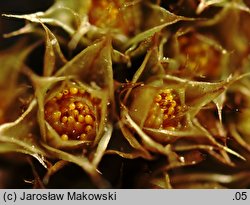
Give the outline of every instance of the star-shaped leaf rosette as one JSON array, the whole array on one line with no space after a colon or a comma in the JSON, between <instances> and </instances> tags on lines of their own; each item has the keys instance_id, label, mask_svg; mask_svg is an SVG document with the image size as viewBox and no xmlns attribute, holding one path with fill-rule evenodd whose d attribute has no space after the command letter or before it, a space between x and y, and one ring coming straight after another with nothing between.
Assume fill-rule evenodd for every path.
<instances>
[{"instance_id":1,"label":"star-shaped leaf rosette","mask_svg":"<svg viewBox=\"0 0 250 205\"><path fill-rule=\"evenodd\" d=\"M125 85L120 93L121 118L120 123L120 127L124 136L127 140L132 148L130 152L125 152L121 149L107 151L110 153L116 153L124 157L131 158L141 157L152 160L157 159L159 155L166 156L167 160L161 169L167 170L189 165L194 165L206 159L204 155L209 155L220 162L229 166L234 166L232 158L236 157L240 160L245 160L245 158L227 145L226 136L222 122L221 110L224 104L224 95L232 85L242 78L249 75L249 73L241 76L235 77L229 76L226 80L211 83L192 80L176 77L172 75L164 74L161 64L155 57L159 53L154 49L148 50L148 52L142 64L133 77L132 82ZM154 58L156 63L151 63Z\"/></svg>"},{"instance_id":2,"label":"star-shaped leaf rosette","mask_svg":"<svg viewBox=\"0 0 250 205\"><path fill-rule=\"evenodd\" d=\"M177 76L195 80L206 81L210 81L219 80L225 78L227 67L229 63L229 52L221 46L219 42L214 39L210 34L210 36L199 32L200 27L195 30L193 26L193 28L182 29L177 32L172 38L169 42L169 46L173 48L168 51L167 55L171 56L172 61L176 63L176 68L171 70L169 65L166 69L168 69L167 73Z\"/></svg>"},{"instance_id":3,"label":"star-shaped leaf rosette","mask_svg":"<svg viewBox=\"0 0 250 205\"><path fill-rule=\"evenodd\" d=\"M45 49L43 75L39 76L24 64L18 68L20 73L25 76L33 90L33 99L27 106L28 108L13 122L3 124L0 129L2 141L10 146L3 146L4 149L9 149L4 151L14 151L32 155L38 159L49 170L44 179L44 184L48 183L49 177L64 166L69 162L79 165L90 176L96 187L109 187L108 183L104 180L98 172L97 168L107 146L112 132L112 126L109 119L112 114L113 107L113 79L111 59L112 48L110 38L104 38L100 40L83 50L68 62L62 53L57 39L49 29L36 17L40 25L44 29L45 39ZM47 161L53 159L59 160L53 165ZM22 55L26 56L33 49L29 49Z\"/></svg>"}]
</instances>

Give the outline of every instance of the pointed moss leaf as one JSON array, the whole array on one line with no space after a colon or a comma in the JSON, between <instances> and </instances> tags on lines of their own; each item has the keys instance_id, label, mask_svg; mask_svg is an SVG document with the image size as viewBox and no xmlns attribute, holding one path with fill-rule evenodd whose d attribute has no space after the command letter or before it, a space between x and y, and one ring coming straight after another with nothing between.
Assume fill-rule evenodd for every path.
<instances>
[{"instance_id":1,"label":"pointed moss leaf","mask_svg":"<svg viewBox=\"0 0 250 205\"><path fill-rule=\"evenodd\" d=\"M93 154L94 155L93 157L92 164L97 167L101 160L107 148L109 141L110 141L113 129L113 126L110 124L109 124L105 127L104 132L104 133L99 142L96 149Z\"/></svg>"},{"instance_id":2,"label":"pointed moss leaf","mask_svg":"<svg viewBox=\"0 0 250 205\"><path fill-rule=\"evenodd\" d=\"M214 99L213 100L213 101L215 104L217 108L218 114L219 119L222 124L222 111L224 104L226 100L226 93L224 90L224 92Z\"/></svg>"},{"instance_id":3,"label":"pointed moss leaf","mask_svg":"<svg viewBox=\"0 0 250 205\"><path fill-rule=\"evenodd\" d=\"M165 27L169 25L169 23L167 23L157 26L154 27L148 30L144 31L140 33L134 37L128 40L128 41L125 45L124 47L125 49L129 49L129 47L135 44L137 44L141 42L154 35L155 33L160 31Z\"/></svg>"},{"instance_id":4,"label":"pointed moss leaf","mask_svg":"<svg viewBox=\"0 0 250 205\"><path fill-rule=\"evenodd\" d=\"M131 45L125 52L125 54L129 56L130 58L134 58L138 56L144 55L145 51L149 50L151 46L152 42L151 43L152 36L151 36L147 38L137 44Z\"/></svg>"},{"instance_id":5,"label":"pointed moss leaf","mask_svg":"<svg viewBox=\"0 0 250 205\"><path fill-rule=\"evenodd\" d=\"M34 23L38 23L42 22L42 23L60 27L72 36L75 32L76 28L74 27L78 19L79 21L79 17L86 15L90 5L90 0L87 0L83 2L77 1L68 1L58 0L47 10L44 12L38 12L30 14L21 15L3 14L3 16L22 19L25 19L29 21Z\"/></svg>"},{"instance_id":6,"label":"pointed moss leaf","mask_svg":"<svg viewBox=\"0 0 250 205\"><path fill-rule=\"evenodd\" d=\"M180 21L192 21L195 19L179 16L178 16L156 5L147 3L146 8L151 15L147 15L151 18L144 21L146 22L144 26L145 30L129 40L125 45L124 48L126 49L133 45L143 41L149 37L154 35L155 33L160 31L164 28L168 26L172 25Z\"/></svg>"},{"instance_id":7,"label":"pointed moss leaf","mask_svg":"<svg viewBox=\"0 0 250 205\"><path fill-rule=\"evenodd\" d=\"M3 36L4 38L8 38L21 35L24 34L26 34L31 33L36 31L36 27L34 25L30 24L26 24L25 26L17 30L13 31L9 33L5 33Z\"/></svg>"},{"instance_id":8,"label":"pointed moss leaf","mask_svg":"<svg viewBox=\"0 0 250 205\"><path fill-rule=\"evenodd\" d=\"M44 110L45 96L50 87L55 83L66 79L62 77L61 79L59 78L52 77L48 78L44 78L34 77L33 78L32 80L35 88L35 95L37 99L38 103L39 110L38 111L37 117L40 127L41 134L43 139L45 142L47 141L46 128Z\"/></svg>"},{"instance_id":9,"label":"pointed moss leaf","mask_svg":"<svg viewBox=\"0 0 250 205\"><path fill-rule=\"evenodd\" d=\"M81 22L79 26L76 31L72 37L71 41L68 44L69 49L72 51L76 48L78 44L84 35L85 34L89 31L90 27L90 22L89 24L87 16L85 16L79 20L81 20Z\"/></svg>"},{"instance_id":10,"label":"pointed moss leaf","mask_svg":"<svg viewBox=\"0 0 250 205\"><path fill-rule=\"evenodd\" d=\"M109 139L108 136L109 131L112 129L110 125L106 124L108 123L108 107L107 107L109 103L110 102L108 96L109 98L109 93L104 91L101 92L103 92L102 95L100 93L99 98L100 96L102 100L101 109L101 118L98 125L98 129L97 134L94 141L94 146L96 146L99 142L101 138L102 138L104 133L106 133L105 135L105 139ZM112 113L114 108L114 107L111 107L110 109ZM105 141L104 139L103 144Z\"/></svg>"},{"instance_id":11,"label":"pointed moss leaf","mask_svg":"<svg viewBox=\"0 0 250 205\"><path fill-rule=\"evenodd\" d=\"M74 0L70 1L62 0L56 0L52 6L40 17L43 23L47 23L51 25L59 26L72 36L77 32L77 27L79 28L80 20L82 17L86 16L87 13L89 9L91 2L90 0L80 1ZM77 24L78 26L76 27Z\"/></svg>"},{"instance_id":12,"label":"pointed moss leaf","mask_svg":"<svg viewBox=\"0 0 250 205\"><path fill-rule=\"evenodd\" d=\"M35 119L36 114L37 104L35 100L33 100L26 111L15 121L10 123L6 123L0 126L0 141L1 141L8 144L13 144L11 148L17 148L20 152L28 154L35 156L41 160L39 161L43 161L42 155L43 156L47 156L47 154L40 144L38 139L37 130L38 126ZM15 152L17 150L11 150ZM9 151L11 151L9 146Z\"/></svg>"},{"instance_id":13,"label":"pointed moss leaf","mask_svg":"<svg viewBox=\"0 0 250 205\"><path fill-rule=\"evenodd\" d=\"M229 126L229 129L231 134L238 143L243 147L250 152L250 142L249 137L250 135L246 135L246 133L242 132L240 132L244 134L242 135L237 131L236 127L232 122ZM247 124L249 125L249 121Z\"/></svg>"},{"instance_id":14,"label":"pointed moss leaf","mask_svg":"<svg viewBox=\"0 0 250 205\"><path fill-rule=\"evenodd\" d=\"M55 36L54 35L35 14L32 14L28 15L21 16L11 15L5 15L9 17L24 18L41 24L45 31L45 48L44 63L44 67L43 72L44 76L51 76L54 71L55 71L56 67L60 67L66 63L67 61L64 56L61 50L58 42ZM25 32L31 31L35 31L35 28L31 27L33 26L28 24L21 30L17 31L14 33L8 35L8 36L12 36L18 34L22 34Z\"/></svg>"},{"instance_id":15,"label":"pointed moss leaf","mask_svg":"<svg viewBox=\"0 0 250 205\"><path fill-rule=\"evenodd\" d=\"M112 52L112 62L117 63L126 63L128 66L129 67L131 63L130 60L129 56L120 52L117 50L113 49Z\"/></svg>"},{"instance_id":16,"label":"pointed moss leaf","mask_svg":"<svg viewBox=\"0 0 250 205\"><path fill-rule=\"evenodd\" d=\"M148 78L152 77L151 76L164 74L164 70L160 61L159 53L157 45L154 45L148 52L143 62L139 68L133 76L132 83L140 82L138 81L145 82Z\"/></svg>"},{"instance_id":17,"label":"pointed moss leaf","mask_svg":"<svg viewBox=\"0 0 250 205\"><path fill-rule=\"evenodd\" d=\"M175 151L183 152L187 152L198 150L206 152L214 158L222 163L227 165L230 166L235 166L235 165L230 159L227 155L224 155L227 153L219 154L218 153L218 152L222 152L224 150L218 150L218 148L210 145L200 144L190 144L181 142L181 143L175 145L174 148Z\"/></svg>"},{"instance_id":18,"label":"pointed moss leaf","mask_svg":"<svg viewBox=\"0 0 250 205\"><path fill-rule=\"evenodd\" d=\"M162 24L170 25L175 23L179 21L191 21L195 19L186 17L182 16L179 16L163 8L158 5L149 3L146 3L145 8L145 12L151 13L149 14L151 15L147 15L145 21L145 25L144 25L147 29L150 28L161 25Z\"/></svg>"},{"instance_id":19,"label":"pointed moss leaf","mask_svg":"<svg viewBox=\"0 0 250 205\"><path fill-rule=\"evenodd\" d=\"M18 146L20 145L12 143L8 143L0 141L0 153L5 154L7 153L11 153L15 152L16 153L28 155L33 157L39 161L44 168L47 168L47 164L45 162L44 156L38 153L33 152L35 151L31 151L27 149L26 149L22 146Z\"/></svg>"},{"instance_id":20,"label":"pointed moss leaf","mask_svg":"<svg viewBox=\"0 0 250 205\"><path fill-rule=\"evenodd\" d=\"M124 136L133 149L132 150L125 153L125 151L121 152L122 151L118 151L116 152L120 154L119 155L123 156L136 158L140 156L146 159L152 159L152 157L148 151L142 146L134 136L134 134L125 126L121 123L120 122L121 130ZM121 148L124 149L124 147ZM128 155L125 154L127 153Z\"/></svg>"},{"instance_id":21,"label":"pointed moss leaf","mask_svg":"<svg viewBox=\"0 0 250 205\"><path fill-rule=\"evenodd\" d=\"M165 131L167 130L160 129L144 128L143 129L145 132L146 133L152 138L156 141L160 143L169 143L174 141L178 139L178 135L177 137L175 134L171 136L172 135L168 135Z\"/></svg>"},{"instance_id":22,"label":"pointed moss leaf","mask_svg":"<svg viewBox=\"0 0 250 205\"><path fill-rule=\"evenodd\" d=\"M76 13L81 16L84 15L85 15L89 8L91 3L92 3L91 0L80 1L76 0L70 0L72 1L64 0L56 0L53 6L52 5L53 10L55 8L68 8L75 12Z\"/></svg>"},{"instance_id":23,"label":"pointed moss leaf","mask_svg":"<svg viewBox=\"0 0 250 205\"><path fill-rule=\"evenodd\" d=\"M144 127L143 130L147 133L158 142L163 143L168 143L173 142L180 138L197 138L195 139L201 138L199 139L204 138L204 134L194 126L185 126L185 128L180 130L176 130L158 129L148 128Z\"/></svg>"},{"instance_id":24,"label":"pointed moss leaf","mask_svg":"<svg viewBox=\"0 0 250 205\"><path fill-rule=\"evenodd\" d=\"M53 166L48 167L46 175L42 178L44 179L42 180L44 185L47 185L49 182L51 176L63 168L70 163L70 162L62 160L61 160L59 161L58 161L52 165Z\"/></svg>"},{"instance_id":25,"label":"pointed moss leaf","mask_svg":"<svg viewBox=\"0 0 250 205\"><path fill-rule=\"evenodd\" d=\"M223 145L216 141L216 139L210 134L212 133L208 133L210 132L200 124L197 119L194 119L193 121L196 127L201 130L204 134L204 136L206 136L215 147L215 148L219 148L222 151L224 151L233 155L245 161L246 159L240 154L226 146ZM227 162L231 163L226 159L223 157L225 156L222 156L224 161L222 162ZM218 153L213 153L216 154ZM212 150L211 151L212 153Z\"/></svg>"},{"instance_id":26,"label":"pointed moss leaf","mask_svg":"<svg viewBox=\"0 0 250 205\"><path fill-rule=\"evenodd\" d=\"M229 7L238 9L243 11L250 12L250 10L246 5L243 0L232 1L228 0L201 0L197 8L197 14L199 14L203 12L206 9L212 6L223 7Z\"/></svg>"},{"instance_id":27,"label":"pointed moss leaf","mask_svg":"<svg viewBox=\"0 0 250 205\"><path fill-rule=\"evenodd\" d=\"M60 46L56 38L52 32L42 23L41 23L45 31L46 35L46 42L44 60L44 66L43 73L44 71L44 76L51 76L54 72L56 68L56 63L60 66L64 65L67 61L61 51ZM57 61L59 62L56 62Z\"/></svg>"},{"instance_id":28,"label":"pointed moss leaf","mask_svg":"<svg viewBox=\"0 0 250 205\"><path fill-rule=\"evenodd\" d=\"M105 39L88 47L81 52L70 61L63 66L56 74L57 76L64 75L73 75L77 79L81 81L89 84L94 83L98 86L104 89L109 89L111 96L113 92L113 77L112 68L111 53L112 51L110 39L106 38Z\"/></svg>"},{"instance_id":29,"label":"pointed moss leaf","mask_svg":"<svg viewBox=\"0 0 250 205\"><path fill-rule=\"evenodd\" d=\"M89 160L85 156L81 155L75 155L59 150L49 146L48 145L43 143L43 145L51 154L54 158L60 159L77 164L79 166L90 176L95 185L99 188L109 188L110 186L108 182L99 174L95 166L91 164Z\"/></svg>"},{"instance_id":30,"label":"pointed moss leaf","mask_svg":"<svg viewBox=\"0 0 250 205\"><path fill-rule=\"evenodd\" d=\"M131 152L126 152L115 150L109 149L108 151L107 149L105 153L108 154L113 154L118 155L123 158L130 159L134 159L142 157L142 158L147 159L152 159L152 157L148 158L149 157L145 157L145 155L141 152L137 150L135 150Z\"/></svg>"},{"instance_id":31,"label":"pointed moss leaf","mask_svg":"<svg viewBox=\"0 0 250 205\"><path fill-rule=\"evenodd\" d=\"M199 14L201 13L206 9L211 6L217 6L222 5L228 2L228 0L201 0L197 8L196 13Z\"/></svg>"},{"instance_id":32,"label":"pointed moss leaf","mask_svg":"<svg viewBox=\"0 0 250 205\"><path fill-rule=\"evenodd\" d=\"M149 150L153 152L162 154L166 156L168 156L169 152L170 151L163 146L163 145L158 143L149 137L136 123L130 116L126 110L125 109L122 111L122 115L124 118L124 122L128 125L133 129L134 129L141 139L144 146Z\"/></svg>"},{"instance_id":33,"label":"pointed moss leaf","mask_svg":"<svg viewBox=\"0 0 250 205\"><path fill-rule=\"evenodd\" d=\"M44 141L46 142L46 130L44 112L44 108L45 98L46 94L49 90L54 84L65 80L70 78L70 76L67 77L69 78L63 77L42 77L38 76L31 71L31 70L26 68L22 70L31 80L32 83L35 89L35 96L37 100L39 109L38 110L37 118L39 123L41 134Z\"/></svg>"},{"instance_id":34,"label":"pointed moss leaf","mask_svg":"<svg viewBox=\"0 0 250 205\"><path fill-rule=\"evenodd\" d=\"M221 94L234 82L235 82L236 78L229 77L225 80L217 83L204 82L192 81L179 78L167 75L164 78L165 81L164 84L173 85L177 85L181 86L185 88L185 104L191 108L189 112L190 116L195 116L200 109L207 104L215 99Z\"/></svg>"},{"instance_id":35,"label":"pointed moss leaf","mask_svg":"<svg viewBox=\"0 0 250 205\"><path fill-rule=\"evenodd\" d=\"M133 120L141 127L143 127L145 121L148 115L148 112L151 106L154 99L152 96L154 96L157 90L153 87L147 86L140 86L140 87L133 89L133 91L131 95L132 101L131 105L129 107L129 113Z\"/></svg>"},{"instance_id":36,"label":"pointed moss leaf","mask_svg":"<svg viewBox=\"0 0 250 205\"><path fill-rule=\"evenodd\" d=\"M33 157L39 161L45 168L47 168L47 164L45 163L44 156L38 153L33 152L35 151L31 151L27 149L26 149L22 146L17 145L19 144L4 142L0 141L0 153L4 154L8 153L12 153L14 152L16 153L28 155Z\"/></svg>"},{"instance_id":37,"label":"pointed moss leaf","mask_svg":"<svg viewBox=\"0 0 250 205\"><path fill-rule=\"evenodd\" d=\"M23 153L27 154L27 153L31 154L26 150L24 150L22 146L20 146L17 144L6 142L0 141L0 153L7 153L12 152Z\"/></svg>"},{"instance_id":38,"label":"pointed moss leaf","mask_svg":"<svg viewBox=\"0 0 250 205\"><path fill-rule=\"evenodd\" d=\"M4 118L12 119L12 115L16 119L15 115L18 108L17 104L15 100L22 95L26 95L29 86L24 85L20 85L19 81L21 75L21 71L24 66L24 63L27 57L37 45L37 43L27 46L26 45L26 39L23 39L19 41L18 40L17 44L11 47L0 52L0 60L2 63L0 69L0 100L0 124L6 120ZM6 113L11 106L17 108L17 109L12 109L12 113Z\"/></svg>"},{"instance_id":39,"label":"pointed moss leaf","mask_svg":"<svg viewBox=\"0 0 250 205\"><path fill-rule=\"evenodd\" d=\"M48 18L44 17L45 15L45 13L43 12L39 12L35 13L22 15L4 14L3 15L3 16L8 17L20 19L24 19L34 23L39 23L41 22L45 24L49 24L54 26L58 26L62 28L64 30L71 35L74 33L74 29L70 26L64 23L57 19L53 18ZM32 27L24 27L23 30L19 30L20 35L23 32L20 32L26 30L24 29L34 30L30 28Z\"/></svg>"}]
</instances>

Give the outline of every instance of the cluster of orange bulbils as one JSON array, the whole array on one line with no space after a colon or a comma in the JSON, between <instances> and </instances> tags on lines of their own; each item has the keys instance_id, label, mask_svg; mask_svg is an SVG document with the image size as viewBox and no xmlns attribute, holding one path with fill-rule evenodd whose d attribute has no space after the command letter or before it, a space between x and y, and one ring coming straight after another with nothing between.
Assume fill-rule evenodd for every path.
<instances>
[{"instance_id":1,"label":"cluster of orange bulbils","mask_svg":"<svg viewBox=\"0 0 250 205\"><path fill-rule=\"evenodd\" d=\"M93 140L96 134L97 113L100 102L101 101L97 98L92 97L89 93L82 89L73 86L71 87L66 87L62 90L57 93L56 95L46 102L45 107L45 119L61 137L61 139L65 141L70 140Z\"/></svg>"},{"instance_id":2,"label":"cluster of orange bulbils","mask_svg":"<svg viewBox=\"0 0 250 205\"><path fill-rule=\"evenodd\" d=\"M159 91L159 92L154 98L154 100L148 114L145 124L146 127L156 128L171 129L175 129L176 125L176 123L172 121L176 116L180 112L182 108L179 104L177 95L174 93L172 89L166 89Z\"/></svg>"},{"instance_id":3,"label":"cluster of orange bulbils","mask_svg":"<svg viewBox=\"0 0 250 205\"><path fill-rule=\"evenodd\" d=\"M186 35L179 37L178 42L179 42L180 50L181 54L187 59L184 60L185 64L183 69L188 68L190 71L195 72L196 75L200 75L208 77L215 77L219 75L220 59L221 61L222 53L217 49L216 49L214 45L207 43L204 39L202 40L198 38L195 34L187 35Z\"/></svg>"}]
</instances>

